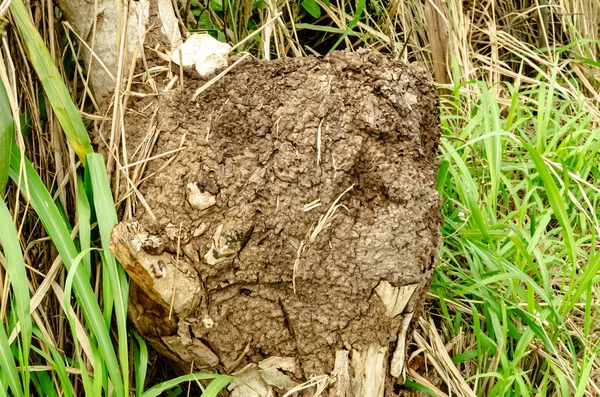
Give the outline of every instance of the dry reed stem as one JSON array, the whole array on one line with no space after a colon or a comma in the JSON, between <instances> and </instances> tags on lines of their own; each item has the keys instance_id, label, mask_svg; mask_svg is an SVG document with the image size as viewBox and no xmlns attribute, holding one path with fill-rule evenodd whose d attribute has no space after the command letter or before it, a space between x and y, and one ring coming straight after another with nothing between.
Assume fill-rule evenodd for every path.
<instances>
[{"instance_id":1,"label":"dry reed stem","mask_svg":"<svg viewBox=\"0 0 600 397\"><path fill-rule=\"evenodd\" d=\"M217 75L196 90L191 99L195 101L199 95L218 81L236 66L252 54L246 52L240 59L236 60L233 64L229 66Z\"/></svg>"}]
</instances>

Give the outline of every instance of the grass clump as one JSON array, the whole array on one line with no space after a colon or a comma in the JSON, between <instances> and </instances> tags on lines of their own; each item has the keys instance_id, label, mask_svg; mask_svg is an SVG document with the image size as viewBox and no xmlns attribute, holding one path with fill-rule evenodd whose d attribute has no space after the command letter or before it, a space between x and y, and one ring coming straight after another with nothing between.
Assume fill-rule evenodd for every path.
<instances>
[{"instance_id":1,"label":"grass clump","mask_svg":"<svg viewBox=\"0 0 600 397\"><path fill-rule=\"evenodd\" d=\"M596 285L595 279L600 263L596 250L599 225L595 210L600 199L600 191L595 185L599 172L600 132L582 103L566 98L555 90L556 79L547 81L541 78L537 87L506 86L513 97L509 106L501 107L483 84L469 84L480 92L479 100L456 92L443 106L442 126L446 137L442 142L443 171L440 175L440 190L444 198L444 223L441 263L436 272L431 292L440 298L440 307L429 314L438 317L444 339L452 342L457 364L470 386L481 395L584 395L598 388L589 375L598 365ZM467 100L470 113L459 112Z\"/></svg>"}]
</instances>

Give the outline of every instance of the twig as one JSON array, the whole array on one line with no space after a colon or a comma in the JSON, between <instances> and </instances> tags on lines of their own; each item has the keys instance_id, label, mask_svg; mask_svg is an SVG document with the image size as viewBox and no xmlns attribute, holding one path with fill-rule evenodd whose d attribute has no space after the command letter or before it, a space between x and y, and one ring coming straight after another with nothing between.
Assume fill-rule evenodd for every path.
<instances>
[{"instance_id":1,"label":"twig","mask_svg":"<svg viewBox=\"0 0 600 397\"><path fill-rule=\"evenodd\" d=\"M220 73L202 86L196 91L192 97L193 101L203 92L210 87L219 80L226 74L245 59L250 56L250 53L245 53L242 57L235 62Z\"/></svg>"}]
</instances>

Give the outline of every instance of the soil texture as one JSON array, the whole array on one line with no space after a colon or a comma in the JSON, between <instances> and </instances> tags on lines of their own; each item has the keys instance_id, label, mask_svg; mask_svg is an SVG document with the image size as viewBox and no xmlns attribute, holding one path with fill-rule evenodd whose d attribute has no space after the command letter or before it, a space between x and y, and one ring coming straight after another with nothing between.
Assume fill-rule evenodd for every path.
<instances>
[{"instance_id":1,"label":"soil texture","mask_svg":"<svg viewBox=\"0 0 600 397\"><path fill-rule=\"evenodd\" d=\"M336 351L366 348L371 343L394 346L403 314L390 318L375 288L384 280L394 287L417 286L403 312L415 312L417 318L430 282L440 239L440 198L436 190L438 162L439 120L435 87L424 70L366 50L353 53L335 52L322 59L312 57L271 61L245 60L192 101L193 93L207 81L186 72L182 91L175 86L148 106L148 99L131 105L136 112L127 116L128 151L132 154L147 137L151 115L157 108L154 128L159 132L153 155L181 149L176 155L159 157L149 163L140 191L152 212L138 204L135 220L145 239L137 249L179 269L168 293L153 293L140 284L132 290L131 317L141 331L163 353L187 366L210 367L229 372L274 356L296 358L296 367L289 375L296 380L333 371ZM166 268L150 264L150 276L144 283L156 287Z\"/></svg>"}]
</instances>

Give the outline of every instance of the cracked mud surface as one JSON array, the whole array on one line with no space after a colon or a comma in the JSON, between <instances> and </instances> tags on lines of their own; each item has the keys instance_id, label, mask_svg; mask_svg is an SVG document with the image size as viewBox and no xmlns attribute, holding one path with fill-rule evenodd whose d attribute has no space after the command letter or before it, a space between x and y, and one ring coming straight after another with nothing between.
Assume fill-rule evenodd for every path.
<instances>
[{"instance_id":1,"label":"cracked mud surface","mask_svg":"<svg viewBox=\"0 0 600 397\"><path fill-rule=\"evenodd\" d=\"M397 287L419 284L405 311L420 311L437 255L441 218L436 184L439 131L435 88L422 70L401 63L379 54L364 51L356 53L333 53L327 57L243 62L192 102L193 92L205 82L186 75L183 93L175 89L158 99L157 128L160 133L153 155L179 148L184 135L186 148L173 159L168 156L152 161L145 172L151 176L139 187L156 220L139 204L135 217L146 231L161 237L166 252L174 255L181 248L177 260L198 271L203 288L193 308L165 325L147 325L145 332L157 341L177 333L200 341L218 356L218 366L228 371L270 356L297 357L302 377L331 372L336 350L364 347L373 342L385 345L394 342L403 317L389 318L374 289L382 279ZM152 109L143 100L132 106L144 116L127 117L130 152L145 138ZM132 309L140 319L146 311L156 323L157 312L146 302ZM321 204L305 212L306 204Z\"/></svg>"}]
</instances>

